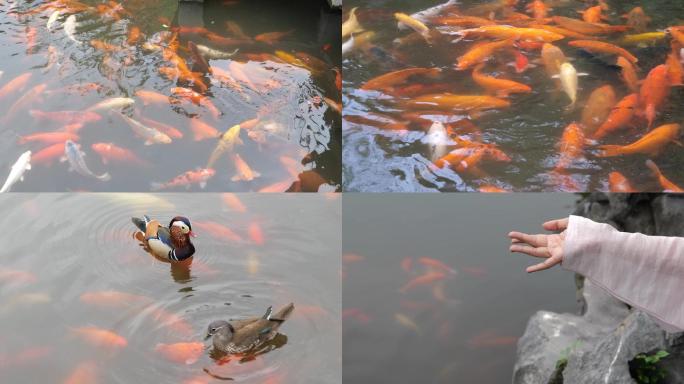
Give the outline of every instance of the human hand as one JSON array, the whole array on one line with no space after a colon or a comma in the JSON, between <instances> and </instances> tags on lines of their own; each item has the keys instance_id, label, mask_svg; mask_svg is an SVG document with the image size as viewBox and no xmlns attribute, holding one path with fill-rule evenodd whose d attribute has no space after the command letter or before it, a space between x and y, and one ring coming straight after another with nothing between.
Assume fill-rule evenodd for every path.
<instances>
[{"instance_id":1,"label":"human hand","mask_svg":"<svg viewBox=\"0 0 684 384\"><path fill-rule=\"evenodd\" d=\"M567 229L569 218L555 220L549 221L543 224L543 228L548 231L555 231L561 233L548 235L544 234L532 235L514 231L509 233L511 240L510 252L514 252L523 253L532 256L547 259L540 263L529 267L525 270L530 273L548 269L562 262L565 236L565 230Z\"/></svg>"}]
</instances>

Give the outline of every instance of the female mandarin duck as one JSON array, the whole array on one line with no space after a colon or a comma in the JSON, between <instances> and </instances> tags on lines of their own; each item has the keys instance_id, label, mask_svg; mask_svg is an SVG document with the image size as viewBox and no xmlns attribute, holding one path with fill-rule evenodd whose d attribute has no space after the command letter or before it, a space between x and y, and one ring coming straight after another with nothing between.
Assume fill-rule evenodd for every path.
<instances>
[{"instance_id":1,"label":"female mandarin duck","mask_svg":"<svg viewBox=\"0 0 684 384\"><path fill-rule=\"evenodd\" d=\"M191 223L187 218L179 216L174 217L170 222L168 228L161 226L157 220L152 220L146 215L141 218L132 218L132 221L140 231L138 231L134 234L135 238L143 243L145 249L154 255L160 258L171 261L180 261L185 260L193 256L196 250L189 237L196 237L192 230Z\"/></svg>"},{"instance_id":2,"label":"female mandarin duck","mask_svg":"<svg viewBox=\"0 0 684 384\"><path fill-rule=\"evenodd\" d=\"M274 314L271 306L261 318L251 318L243 320L215 321L208 326L206 339L213 337L213 345L216 350L230 354L247 352L253 350L274 338L277 334L278 329L283 322L290 316L294 309L294 304L290 303Z\"/></svg>"}]
</instances>

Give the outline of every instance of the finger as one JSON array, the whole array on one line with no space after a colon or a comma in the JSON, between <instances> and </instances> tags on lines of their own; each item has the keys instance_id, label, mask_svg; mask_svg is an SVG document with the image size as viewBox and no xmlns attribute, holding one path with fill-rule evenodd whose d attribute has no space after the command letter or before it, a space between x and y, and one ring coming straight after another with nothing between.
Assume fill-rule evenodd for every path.
<instances>
[{"instance_id":1,"label":"finger","mask_svg":"<svg viewBox=\"0 0 684 384\"><path fill-rule=\"evenodd\" d=\"M560 262L556 259L552 258L548 258L543 262L529 267L525 270L529 273L532 273L544 270L551 268Z\"/></svg>"},{"instance_id":2,"label":"finger","mask_svg":"<svg viewBox=\"0 0 684 384\"><path fill-rule=\"evenodd\" d=\"M568 225L569 219L570 218L562 218L564 219L559 219L548 221L543 224L543 228L548 231L562 231L566 229Z\"/></svg>"},{"instance_id":3,"label":"finger","mask_svg":"<svg viewBox=\"0 0 684 384\"><path fill-rule=\"evenodd\" d=\"M542 246L546 246L546 235L531 235L519 232L509 232L509 237L519 240L521 242L537 247Z\"/></svg>"},{"instance_id":4,"label":"finger","mask_svg":"<svg viewBox=\"0 0 684 384\"><path fill-rule=\"evenodd\" d=\"M530 256L541 258L547 258L551 257L549 250L545 247L537 247L537 248L524 245L513 245L510 247L510 251L520 253L526 254Z\"/></svg>"}]
</instances>

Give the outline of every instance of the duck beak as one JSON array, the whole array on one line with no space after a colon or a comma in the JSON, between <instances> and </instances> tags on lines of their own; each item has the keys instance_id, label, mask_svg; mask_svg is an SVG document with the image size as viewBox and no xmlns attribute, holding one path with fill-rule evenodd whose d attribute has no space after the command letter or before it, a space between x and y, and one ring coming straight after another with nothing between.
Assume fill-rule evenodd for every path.
<instances>
[{"instance_id":1,"label":"duck beak","mask_svg":"<svg viewBox=\"0 0 684 384\"><path fill-rule=\"evenodd\" d=\"M192 231L191 231L188 233L190 237L196 238L198 236Z\"/></svg>"},{"instance_id":2,"label":"duck beak","mask_svg":"<svg viewBox=\"0 0 684 384\"><path fill-rule=\"evenodd\" d=\"M210 339L212 335L211 334L207 334L204 339L206 341Z\"/></svg>"}]
</instances>

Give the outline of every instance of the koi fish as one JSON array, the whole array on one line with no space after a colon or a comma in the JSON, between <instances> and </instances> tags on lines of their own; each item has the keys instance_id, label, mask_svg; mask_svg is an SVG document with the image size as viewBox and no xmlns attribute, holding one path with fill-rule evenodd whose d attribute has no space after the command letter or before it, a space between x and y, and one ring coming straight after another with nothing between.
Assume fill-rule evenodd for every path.
<instances>
[{"instance_id":1,"label":"koi fish","mask_svg":"<svg viewBox=\"0 0 684 384\"><path fill-rule=\"evenodd\" d=\"M240 137L241 125L246 124L251 127L254 121L250 120L240 124L237 124L228 129L221 137L216 147L210 156L207 164L207 168L212 167L225 151L233 151L236 144L242 145L244 144Z\"/></svg>"},{"instance_id":2,"label":"koi fish","mask_svg":"<svg viewBox=\"0 0 684 384\"><path fill-rule=\"evenodd\" d=\"M4 86L0 90L0 100L9 95L14 95L24 89L24 88L30 79L33 73L25 73L18 76L9 82Z\"/></svg>"},{"instance_id":3,"label":"koi fish","mask_svg":"<svg viewBox=\"0 0 684 384\"><path fill-rule=\"evenodd\" d=\"M252 222L248 228L248 233L251 240L257 245L263 245L265 242L263 232L260 225L256 222Z\"/></svg>"},{"instance_id":4,"label":"koi fish","mask_svg":"<svg viewBox=\"0 0 684 384\"><path fill-rule=\"evenodd\" d=\"M150 127L158 130L167 135L173 139L179 139L183 138L183 134L181 131L174 127L157 121L140 116L139 119L142 123Z\"/></svg>"},{"instance_id":5,"label":"koi fish","mask_svg":"<svg viewBox=\"0 0 684 384\"><path fill-rule=\"evenodd\" d=\"M36 153L32 158L33 164L38 165L50 165L57 159L64 155L65 149L65 142L60 142L44 148Z\"/></svg>"},{"instance_id":6,"label":"koi fish","mask_svg":"<svg viewBox=\"0 0 684 384\"><path fill-rule=\"evenodd\" d=\"M216 222L210 221L194 221L193 224L198 229L203 232L207 233L213 237L219 240L225 241L226 240L233 242L238 242L243 239L232 230L226 226Z\"/></svg>"},{"instance_id":7,"label":"koi fish","mask_svg":"<svg viewBox=\"0 0 684 384\"><path fill-rule=\"evenodd\" d=\"M125 348L128 344L126 339L112 331L95 327L79 327L71 330L74 334L86 342L94 346L112 348Z\"/></svg>"},{"instance_id":8,"label":"koi fish","mask_svg":"<svg viewBox=\"0 0 684 384\"><path fill-rule=\"evenodd\" d=\"M258 172L252 170L246 162L241 158L239 154L233 154L233 159L236 167L237 173L231 179L231 181L251 181L261 176Z\"/></svg>"},{"instance_id":9,"label":"koi fish","mask_svg":"<svg viewBox=\"0 0 684 384\"><path fill-rule=\"evenodd\" d=\"M94 361L88 361L79 364L65 380L62 384L89 384L98 383L99 369Z\"/></svg>"},{"instance_id":10,"label":"koi fish","mask_svg":"<svg viewBox=\"0 0 684 384\"><path fill-rule=\"evenodd\" d=\"M607 18L602 15L602 8L599 4L598 6L591 7L581 12L584 21L588 23L598 23Z\"/></svg>"},{"instance_id":11,"label":"koi fish","mask_svg":"<svg viewBox=\"0 0 684 384\"><path fill-rule=\"evenodd\" d=\"M284 38L292 34L295 31L293 30L282 32L273 32L263 33L255 36L253 40L261 42L271 45L280 42Z\"/></svg>"},{"instance_id":12,"label":"koi fish","mask_svg":"<svg viewBox=\"0 0 684 384\"><path fill-rule=\"evenodd\" d=\"M103 164L107 165L111 162L115 162L135 165L138 166L149 166L150 164L136 156L133 152L127 149L119 147L112 143L93 143L90 148L100 156Z\"/></svg>"},{"instance_id":13,"label":"koi fish","mask_svg":"<svg viewBox=\"0 0 684 384\"><path fill-rule=\"evenodd\" d=\"M148 146L155 144L169 144L173 141L169 136L156 129L147 126L119 112L113 112L113 113L117 114L136 134L145 140L144 145Z\"/></svg>"},{"instance_id":14,"label":"koi fish","mask_svg":"<svg viewBox=\"0 0 684 384\"><path fill-rule=\"evenodd\" d=\"M590 23L580 20L559 16L553 16L553 21L560 26L564 28L588 35L597 35L628 31L629 27L627 26L616 26L598 23Z\"/></svg>"},{"instance_id":15,"label":"koi fish","mask_svg":"<svg viewBox=\"0 0 684 384\"><path fill-rule=\"evenodd\" d=\"M102 119L100 115L91 111L60 111L48 112L36 110L30 110L29 113L33 118L39 121L53 121L68 125L73 124L83 124L96 122Z\"/></svg>"},{"instance_id":16,"label":"koi fish","mask_svg":"<svg viewBox=\"0 0 684 384\"><path fill-rule=\"evenodd\" d=\"M194 135L194 140L197 141L219 137L220 133L215 128L199 119L190 119L190 127Z\"/></svg>"},{"instance_id":17,"label":"koi fish","mask_svg":"<svg viewBox=\"0 0 684 384\"><path fill-rule=\"evenodd\" d=\"M67 132L42 132L39 133L23 136L18 140L19 144L25 144L33 142L39 142L45 144L53 144L68 141L66 140L78 141L79 136L73 133Z\"/></svg>"},{"instance_id":18,"label":"koi fish","mask_svg":"<svg viewBox=\"0 0 684 384\"><path fill-rule=\"evenodd\" d=\"M684 189L675 184L665 177L656 164L652 160L648 159L646 162L646 165L656 177L664 190L664 192L671 193L684 193Z\"/></svg>"},{"instance_id":19,"label":"koi fish","mask_svg":"<svg viewBox=\"0 0 684 384\"><path fill-rule=\"evenodd\" d=\"M481 72L485 64L479 64L473 71L472 76L473 80L479 85L484 88L487 92L496 94L497 97L507 97L513 93L531 93L532 89L527 85L510 80L497 78L485 75Z\"/></svg>"},{"instance_id":20,"label":"koi fish","mask_svg":"<svg viewBox=\"0 0 684 384\"><path fill-rule=\"evenodd\" d=\"M43 93L48 86L45 84L39 84L17 99L17 101L9 108L5 114L0 120L0 125L6 125L11 122L12 122L16 114L20 111L25 109L29 105L35 102Z\"/></svg>"},{"instance_id":21,"label":"koi fish","mask_svg":"<svg viewBox=\"0 0 684 384\"><path fill-rule=\"evenodd\" d=\"M439 260L427 257L419 257L418 262L434 270L441 270L447 273L452 274L456 274L456 270Z\"/></svg>"},{"instance_id":22,"label":"koi fish","mask_svg":"<svg viewBox=\"0 0 684 384\"><path fill-rule=\"evenodd\" d=\"M581 121L586 133L590 135L594 133L598 127L602 124L609 115L615 106L616 100L615 92L612 86L608 85L605 85L593 91L588 100L582 113L582 119Z\"/></svg>"},{"instance_id":23,"label":"koi fish","mask_svg":"<svg viewBox=\"0 0 684 384\"><path fill-rule=\"evenodd\" d=\"M576 159L582 157L586 140L584 130L580 124L572 123L565 128L565 129L558 145L560 154L555 169L556 172L560 173L571 166Z\"/></svg>"},{"instance_id":24,"label":"koi fish","mask_svg":"<svg viewBox=\"0 0 684 384\"><path fill-rule=\"evenodd\" d=\"M633 30L637 32L642 32L646 30L651 20L651 18L647 16L642 7L636 7L627 14L622 17L627 19L627 25Z\"/></svg>"},{"instance_id":25,"label":"koi fish","mask_svg":"<svg viewBox=\"0 0 684 384\"><path fill-rule=\"evenodd\" d=\"M200 44L195 44L198 51L205 59L210 60L224 60L229 59L238 53L239 49L236 49L232 52L227 52L216 50Z\"/></svg>"},{"instance_id":26,"label":"koi fish","mask_svg":"<svg viewBox=\"0 0 684 384\"><path fill-rule=\"evenodd\" d=\"M637 75L636 70L632 63L623 57L621 55L617 60L616 65L621 68L621 77L626 85L632 92L637 93L639 92L639 80Z\"/></svg>"},{"instance_id":27,"label":"koi fish","mask_svg":"<svg viewBox=\"0 0 684 384\"><path fill-rule=\"evenodd\" d=\"M597 157L613 157L622 155L643 154L652 156L656 156L670 143L677 140L680 132L680 124L668 124L656 128L634 143L625 146L613 145L606 145L599 147L602 151Z\"/></svg>"},{"instance_id":28,"label":"koi fish","mask_svg":"<svg viewBox=\"0 0 684 384\"><path fill-rule=\"evenodd\" d=\"M479 44L475 46L459 58L456 67L459 70L465 70L490 58L496 51L506 47L509 47L513 45L513 39L507 39L501 41Z\"/></svg>"},{"instance_id":29,"label":"koi fish","mask_svg":"<svg viewBox=\"0 0 684 384\"><path fill-rule=\"evenodd\" d=\"M609 188L610 192L617 193L633 193L638 191L633 187L629 181L625 176L618 172L611 172L609 175Z\"/></svg>"},{"instance_id":30,"label":"koi fish","mask_svg":"<svg viewBox=\"0 0 684 384\"><path fill-rule=\"evenodd\" d=\"M549 76L553 78L560 75L560 71L562 64L566 63L567 59L562 50L556 46L549 43L545 43L542 48L542 52L541 54L542 58L546 71Z\"/></svg>"},{"instance_id":31,"label":"koi fish","mask_svg":"<svg viewBox=\"0 0 684 384\"><path fill-rule=\"evenodd\" d=\"M668 76L668 67L665 65L659 65L651 70L642 84L640 92L640 103L643 108L644 106L646 116L648 121L648 128L650 129L653 125L658 110L662 105L669 94L670 86Z\"/></svg>"},{"instance_id":32,"label":"koi fish","mask_svg":"<svg viewBox=\"0 0 684 384\"><path fill-rule=\"evenodd\" d=\"M535 0L530 3L526 7L528 12L532 14L534 18L538 20L545 20L548 14L548 9L544 2L540 0Z\"/></svg>"},{"instance_id":33,"label":"koi fish","mask_svg":"<svg viewBox=\"0 0 684 384\"><path fill-rule=\"evenodd\" d=\"M150 104L163 105L167 105L171 102L169 97L165 95L161 94L157 92L145 90L139 90L135 92L136 96L143 100L143 104L146 106Z\"/></svg>"},{"instance_id":34,"label":"koi fish","mask_svg":"<svg viewBox=\"0 0 684 384\"><path fill-rule=\"evenodd\" d=\"M237 212L242 213L247 212L247 208L238 197L238 196L233 193L225 193L221 195L223 201L228 207Z\"/></svg>"},{"instance_id":35,"label":"koi fish","mask_svg":"<svg viewBox=\"0 0 684 384\"><path fill-rule=\"evenodd\" d=\"M61 16L61 11L54 11L49 17L46 24L46 27L48 31L52 31L52 29L60 16Z\"/></svg>"},{"instance_id":36,"label":"koi fish","mask_svg":"<svg viewBox=\"0 0 684 384\"><path fill-rule=\"evenodd\" d=\"M620 41L621 44L626 45L630 45L645 46L649 44L653 44L657 42L666 38L668 33L664 32L650 32L648 33L644 33L633 35L625 35Z\"/></svg>"},{"instance_id":37,"label":"koi fish","mask_svg":"<svg viewBox=\"0 0 684 384\"><path fill-rule=\"evenodd\" d=\"M506 100L489 96L467 95L458 95L447 93L441 94L433 94L420 96L404 102L406 106L419 109L435 109L451 111L463 111L478 110L497 109L510 107L511 103Z\"/></svg>"},{"instance_id":38,"label":"koi fish","mask_svg":"<svg viewBox=\"0 0 684 384\"><path fill-rule=\"evenodd\" d=\"M565 36L552 32L546 30L530 28L521 28L503 25L495 25L493 26L483 26L478 28L462 30L456 33L465 37L482 37L502 39L512 39L540 42L551 42L563 39L566 37Z\"/></svg>"},{"instance_id":39,"label":"koi fish","mask_svg":"<svg viewBox=\"0 0 684 384\"><path fill-rule=\"evenodd\" d=\"M598 129L593 136L594 139L599 140L611 133L629 124L635 114L639 101L638 94L634 93L629 95L624 98L613 108L603 124Z\"/></svg>"},{"instance_id":40,"label":"koi fish","mask_svg":"<svg viewBox=\"0 0 684 384\"><path fill-rule=\"evenodd\" d=\"M444 272L429 272L414 278L399 289L400 293L405 293L419 286L430 284L443 279L447 276Z\"/></svg>"},{"instance_id":41,"label":"koi fish","mask_svg":"<svg viewBox=\"0 0 684 384\"><path fill-rule=\"evenodd\" d=\"M188 171L176 177L170 181L165 183L151 183L151 189L154 191L165 189L174 188L183 186L189 189L192 184L198 184L203 189L206 187L207 181L215 175L215 170L210 168L206 168L204 169L200 169Z\"/></svg>"},{"instance_id":42,"label":"koi fish","mask_svg":"<svg viewBox=\"0 0 684 384\"><path fill-rule=\"evenodd\" d=\"M431 79L437 79L441 74L441 70L438 68L409 68L391 72L390 72L367 81L361 88L364 90L383 90L390 89L405 82L409 79L415 77L425 77Z\"/></svg>"},{"instance_id":43,"label":"koi fish","mask_svg":"<svg viewBox=\"0 0 684 384\"><path fill-rule=\"evenodd\" d=\"M588 40L576 40L568 43L568 45L588 51L593 53L596 52L606 54L613 54L622 57L626 58L630 63L635 64L638 62L638 58L636 57L626 50L618 46L608 43L598 41Z\"/></svg>"},{"instance_id":44,"label":"koi fish","mask_svg":"<svg viewBox=\"0 0 684 384\"><path fill-rule=\"evenodd\" d=\"M160 354L169 361L181 364L191 365L198 361L204 350L204 344L200 342L187 342L183 343L165 344L163 343L157 344L154 351Z\"/></svg>"},{"instance_id":45,"label":"koi fish","mask_svg":"<svg viewBox=\"0 0 684 384\"><path fill-rule=\"evenodd\" d=\"M566 62L561 65L560 70L560 74L553 78L560 78L561 84L564 91L571 101L571 104L567 108L570 110L574 109L577 99L578 81L578 77L588 75L583 73L578 74L575 68L568 62Z\"/></svg>"},{"instance_id":46,"label":"koi fish","mask_svg":"<svg viewBox=\"0 0 684 384\"><path fill-rule=\"evenodd\" d=\"M429 34L430 30L424 23L408 15L403 13L398 12L393 15L398 22L398 28L407 27L413 30L425 38L429 43Z\"/></svg>"},{"instance_id":47,"label":"koi fish","mask_svg":"<svg viewBox=\"0 0 684 384\"><path fill-rule=\"evenodd\" d=\"M357 7L353 7L350 12L348 18L342 25L342 40L353 34L359 32L363 31L363 29L359 23L356 14Z\"/></svg>"},{"instance_id":48,"label":"koi fish","mask_svg":"<svg viewBox=\"0 0 684 384\"><path fill-rule=\"evenodd\" d=\"M411 319L407 316L403 314L399 313L395 313L395 320L401 325L417 333L418 334L422 334L422 332L419 326Z\"/></svg>"},{"instance_id":49,"label":"koi fish","mask_svg":"<svg viewBox=\"0 0 684 384\"><path fill-rule=\"evenodd\" d=\"M76 30L77 26L76 15L71 14L66 20L64 24L64 31L68 38L78 45L81 45L82 43L76 39L75 34L76 36Z\"/></svg>"},{"instance_id":50,"label":"koi fish","mask_svg":"<svg viewBox=\"0 0 684 384\"><path fill-rule=\"evenodd\" d=\"M69 162L70 166L69 171L75 171L79 174L85 177L89 177L97 179L101 181L109 181L111 177L108 172L101 175L95 175L87 166L84 159L85 153L80 150L80 145L73 142L73 141L68 140L64 143L65 147L65 159Z\"/></svg>"},{"instance_id":51,"label":"koi fish","mask_svg":"<svg viewBox=\"0 0 684 384\"><path fill-rule=\"evenodd\" d=\"M24 172L31 169L31 151L26 151L21 155L16 162L12 165L10 173L8 177L0 190L0 194L1 193L9 192L12 186L19 181L24 181Z\"/></svg>"}]
</instances>

